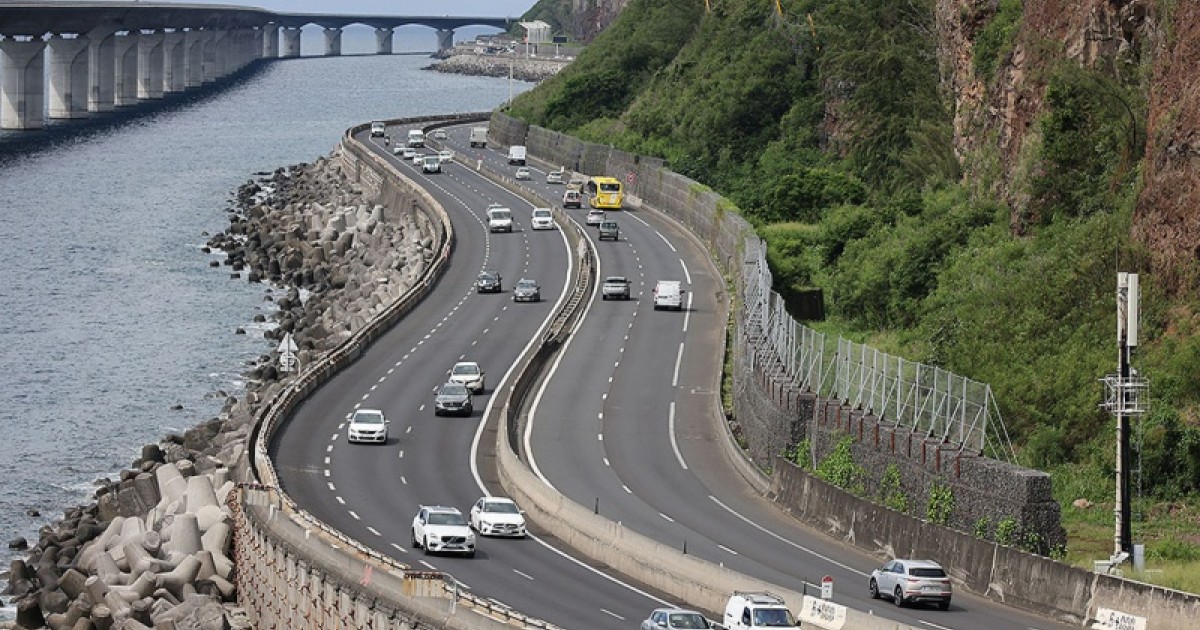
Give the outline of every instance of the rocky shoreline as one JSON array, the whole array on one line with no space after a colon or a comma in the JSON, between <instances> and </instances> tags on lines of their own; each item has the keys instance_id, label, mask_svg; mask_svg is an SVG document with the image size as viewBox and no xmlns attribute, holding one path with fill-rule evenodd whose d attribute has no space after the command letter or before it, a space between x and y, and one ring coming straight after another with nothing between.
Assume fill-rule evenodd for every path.
<instances>
[{"instance_id":1,"label":"rocky shoreline","mask_svg":"<svg viewBox=\"0 0 1200 630\"><path fill-rule=\"evenodd\" d=\"M538 82L553 76L570 63L570 60L539 57L534 58L476 54L472 52L462 52L456 51L449 56L423 69L446 73L504 78L510 76L510 70L514 79L531 82Z\"/></svg>"},{"instance_id":2,"label":"rocky shoreline","mask_svg":"<svg viewBox=\"0 0 1200 630\"><path fill-rule=\"evenodd\" d=\"M219 415L183 433L143 447L140 456L114 480L98 480L94 503L66 510L62 519L43 527L25 559L13 560L5 577L9 583L1 595L16 602L17 618L10 628L66 630L210 628L218 630L250 627L246 614L237 607L232 552L232 503L236 488L231 471L242 458L257 410L280 388L277 353L261 355L245 373L250 383L242 400L228 396ZM337 150L331 157L274 171L238 188L227 230L210 238L206 251L223 250L232 277L286 288L286 296L275 301L277 326L263 335L273 342L291 332L301 366L339 344L407 290L432 258L432 231L423 216L374 205L360 186L342 176ZM24 549L26 540L10 541L10 548Z\"/></svg>"}]
</instances>

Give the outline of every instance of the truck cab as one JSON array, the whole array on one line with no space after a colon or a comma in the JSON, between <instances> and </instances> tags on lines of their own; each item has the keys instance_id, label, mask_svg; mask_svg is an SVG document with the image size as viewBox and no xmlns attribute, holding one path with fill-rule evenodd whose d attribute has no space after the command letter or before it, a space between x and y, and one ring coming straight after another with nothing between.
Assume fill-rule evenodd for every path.
<instances>
[{"instance_id":1,"label":"truck cab","mask_svg":"<svg viewBox=\"0 0 1200 630\"><path fill-rule=\"evenodd\" d=\"M408 135L407 146L414 148L422 148L425 144L425 138L423 130L409 130Z\"/></svg>"},{"instance_id":2,"label":"truck cab","mask_svg":"<svg viewBox=\"0 0 1200 630\"><path fill-rule=\"evenodd\" d=\"M752 630L766 628L800 628L799 624L794 618L781 597L765 592L749 592L735 591L728 601L723 618L723 626L729 630Z\"/></svg>"}]
</instances>

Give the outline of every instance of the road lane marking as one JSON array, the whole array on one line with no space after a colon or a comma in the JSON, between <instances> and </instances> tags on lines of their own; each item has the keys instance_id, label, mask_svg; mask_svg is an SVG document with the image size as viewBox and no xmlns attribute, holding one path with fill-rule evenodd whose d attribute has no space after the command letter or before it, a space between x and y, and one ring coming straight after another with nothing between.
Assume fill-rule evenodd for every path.
<instances>
[{"instance_id":1,"label":"road lane marking","mask_svg":"<svg viewBox=\"0 0 1200 630\"><path fill-rule=\"evenodd\" d=\"M402 459L404 456L404 451L402 450L400 450L398 456L398 458Z\"/></svg>"},{"instance_id":2,"label":"road lane marking","mask_svg":"<svg viewBox=\"0 0 1200 630\"><path fill-rule=\"evenodd\" d=\"M367 529L369 531L375 535L381 537L381 533L376 529L374 527L368 526Z\"/></svg>"},{"instance_id":3,"label":"road lane marking","mask_svg":"<svg viewBox=\"0 0 1200 630\"><path fill-rule=\"evenodd\" d=\"M348 512L350 516L351 516L356 520L362 520L359 516L355 511L351 510L349 511Z\"/></svg>"},{"instance_id":4,"label":"road lane marking","mask_svg":"<svg viewBox=\"0 0 1200 630\"><path fill-rule=\"evenodd\" d=\"M330 491L336 491L336 489L333 483L331 482L327 482L327 485Z\"/></svg>"},{"instance_id":5,"label":"road lane marking","mask_svg":"<svg viewBox=\"0 0 1200 630\"><path fill-rule=\"evenodd\" d=\"M601 608L600 611L617 619L624 621L625 617L613 612L603 608Z\"/></svg>"},{"instance_id":6,"label":"road lane marking","mask_svg":"<svg viewBox=\"0 0 1200 630\"><path fill-rule=\"evenodd\" d=\"M681 258L679 261L681 265L686 279L686 283L690 286L692 284L692 280L687 266L684 260Z\"/></svg>"},{"instance_id":7,"label":"road lane marking","mask_svg":"<svg viewBox=\"0 0 1200 630\"><path fill-rule=\"evenodd\" d=\"M679 463L684 470L689 469L678 446L675 433L675 402L671 401L669 408L669 436L672 448L676 456Z\"/></svg>"},{"instance_id":8,"label":"road lane marking","mask_svg":"<svg viewBox=\"0 0 1200 630\"><path fill-rule=\"evenodd\" d=\"M429 569L433 571L437 571L436 567L426 561L422 560L420 563Z\"/></svg>"},{"instance_id":9,"label":"road lane marking","mask_svg":"<svg viewBox=\"0 0 1200 630\"><path fill-rule=\"evenodd\" d=\"M672 245L668 239L659 231L655 229L655 232L671 250L673 252L677 252L676 248Z\"/></svg>"},{"instance_id":10,"label":"road lane marking","mask_svg":"<svg viewBox=\"0 0 1200 630\"><path fill-rule=\"evenodd\" d=\"M862 577L868 577L867 573L840 562L788 539L760 525L726 505L714 496L709 495L710 500L736 517L755 528L778 540L795 548L836 566Z\"/></svg>"},{"instance_id":11,"label":"road lane marking","mask_svg":"<svg viewBox=\"0 0 1200 630\"><path fill-rule=\"evenodd\" d=\"M610 461L607 457L603 457L603 462L606 467L611 467Z\"/></svg>"},{"instance_id":12,"label":"road lane marking","mask_svg":"<svg viewBox=\"0 0 1200 630\"><path fill-rule=\"evenodd\" d=\"M330 475L330 470L327 468L323 470L324 477L328 478L332 475Z\"/></svg>"},{"instance_id":13,"label":"road lane marking","mask_svg":"<svg viewBox=\"0 0 1200 630\"><path fill-rule=\"evenodd\" d=\"M688 331L688 327L690 319L690 313L692 312L693 296L695 294L688 292L688 300L687 307L685 312L682 331L686 333Z\"/></svg>"},{"instance_id":14,"label":"road lane marking","mask_svg":"<svg viewBox=\"0 0 1200 630\"><path fill-rule=\"evenodd\" d=\"M723 550L733 555L739 555L737 552L724 545L718 544L718 547Z\"/></svg>"},{"instance_id":15,"label":"road lane marking","mask_svg":"<svg viewBox=\"0 0 1200 630\"><path fill-rule=\"evenodd\" d=\"M952 628L947 627L927 621L918 619L917 622L934 628L940 630L952 630Z\"/></svg>"},{"instance_id":16,"label":"road lane marking","mask_svg":"<svg viewBox=\"0 0 1200 630\"><path fill-rule=\"evenodd\" d=\"M408 553L408 550L403 547L400 545L395 543L391 543L391 546L396 549L402 553Z\"/></svg>"},{"instance_id":17,"label":"road lane marking","mask_svg":"<svg viewBox=\"0 0 1200 630\"><path fill-rule=\"evenodd\" d=\"M324 465L328 466L330 463L330 457L326 456L324 459Z\"/></svg>"},{"instance_id":18,"label":"road lane marking","mask_svg":"<svg viewBox=\"0 0 1200 630\"><path fill-rule=\"evenodd\" d=\"M513 572L531 581L534 581L534 578L530 575L519 570L513 568Z\"/></svg>"},{"instance_id":19,"label":"road lane marking","mask_svg":"<svg viewBox=\"0 0 1200 630\"><path fill-rule=\"evenodd\" d=\"M684 349L684 342L680 342L675 363L672 384L673 387L677 387L679 382L679 375L681 366L681 362Z\"/></svg>"},{"instance_id":20,"label":"road lane marking","mask_svg":"<svg viewBox=\"0 0 1200 630\"><path fill-rule=\"evenodd\" d=\"M339 495L334 497L339 503L340 504L345 505L345 500Z\"/></svg>"},{"instance_id":21,"label":"road lane marking","mask_svg":"<svg viewBox=\"0 0 1200 630\"><path fill-rule=\"evenodd\" d=\"M633 494L632 490L626 485L622 483L622 487L624 491L628 494Z\"/></svg>"},{"instance_id":22,"label":"road lane marking","mask_svg":"<svg viewBox=\"0 0 1200 630\"><path fill-rule=\"evenodd\" d=\"M675 523L675 520L665 514L664 514L660 512L659 515L661 517L669 522Z\"/></svg>"}]
</instances>

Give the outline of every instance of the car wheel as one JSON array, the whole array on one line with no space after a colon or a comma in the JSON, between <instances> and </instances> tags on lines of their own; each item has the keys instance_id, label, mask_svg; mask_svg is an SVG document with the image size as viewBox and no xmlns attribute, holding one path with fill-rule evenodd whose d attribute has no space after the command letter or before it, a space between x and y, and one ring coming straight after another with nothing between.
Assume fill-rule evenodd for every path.
<instances>
[{"instance_id":1,"label":"car wheel","mask_svg":"<svg viewBox=\"0 0 1200 630\"><path fill-rule=\"evenodd\" d=\"M869 594L871 599L879 599L879 593L877 581L873 577L869 583Z\"/></svg>"},{"instance_id":2,"label":"car wheel","mask_svg":"<svg viewBox=\"0 0 1200 630\"><path fill-rule=\"evenodd\" d=\"M420 545L415 535L415 530L410 530L410 544L412 548L419 548Z\"/></svg>"},{"instance_id":3,"label":"car wheel","mask_svg":"<svg viewBox=\"0 0 1200 630\"><path fill-rule=\"evenodd\" d=\"M944 611L948 610L950 606L950 600L944 600L946 601L939 602L938 605L939 610Z\"/></svg>"},{"instance_id":4,"label":"car wheel","mask_svg":"<svg viewBox=\"0 0 1200 630\"><path fill-rule=\"evenodd\" d=\"M904 600L902 588L899 586L897 586L894 591L893 596L893 603L898 607L902 607L904 604Z\"/></svg>"},{"instance_id":5,"label":"car wheel","mask_svg":"<svg viewBox=\"0 0 1200 630\"><path fill-rule=\"evenodd\" d=\"M602 299L603 301L607 301L608 300L608 296L602 294Z\"/></svg>"},{"instance_id":6,"label":"car wheel","mask_svg":"<svg viewBox=\"0 0 1200 630\"><path fill-rule=\"evenodd\" d=\"M429 555L430 551L427 538L423 541L422 548L425 555Z\"/></svg>"}]
</instances>

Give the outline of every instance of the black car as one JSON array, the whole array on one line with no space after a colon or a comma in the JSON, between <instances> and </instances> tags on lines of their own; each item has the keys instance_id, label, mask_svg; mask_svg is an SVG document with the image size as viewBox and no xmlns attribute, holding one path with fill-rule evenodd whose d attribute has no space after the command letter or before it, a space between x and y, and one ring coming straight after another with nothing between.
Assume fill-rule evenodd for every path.
<instances>
[{"instance_id":1,"label":"black car","mask_svg":"<svg viewBox=\"0 0 1200 630\"><path fill-rule=\"evenodd\" d=\"M476 286L478 293L490 292L495 293L501 292L501 275L493 271L484 271L478 275Z\"/></svg>"},{"instance_id":2,"label":"black car","mask_svg":"<svg viewBox=\"0 0 1200 630\"><path fill-rule=\"evenodd\" d=\"M540 301L540 287L535 280L522 278L514 287L512 300L517 301L523 301L536 302Z\"/></svg>"},{"instance_id":3,"label":"black car","mask_svg":"<svg viewBox=\"0 0 1200 630\"><path fill-rule=\"evenodd\" d=\"M435 415L440 416L446 414L459 414L469 416L473 413L473 405L470 391L463 384L450 382L442 385L437 392L435 399Z\"/></svg>"}]
</instances>

